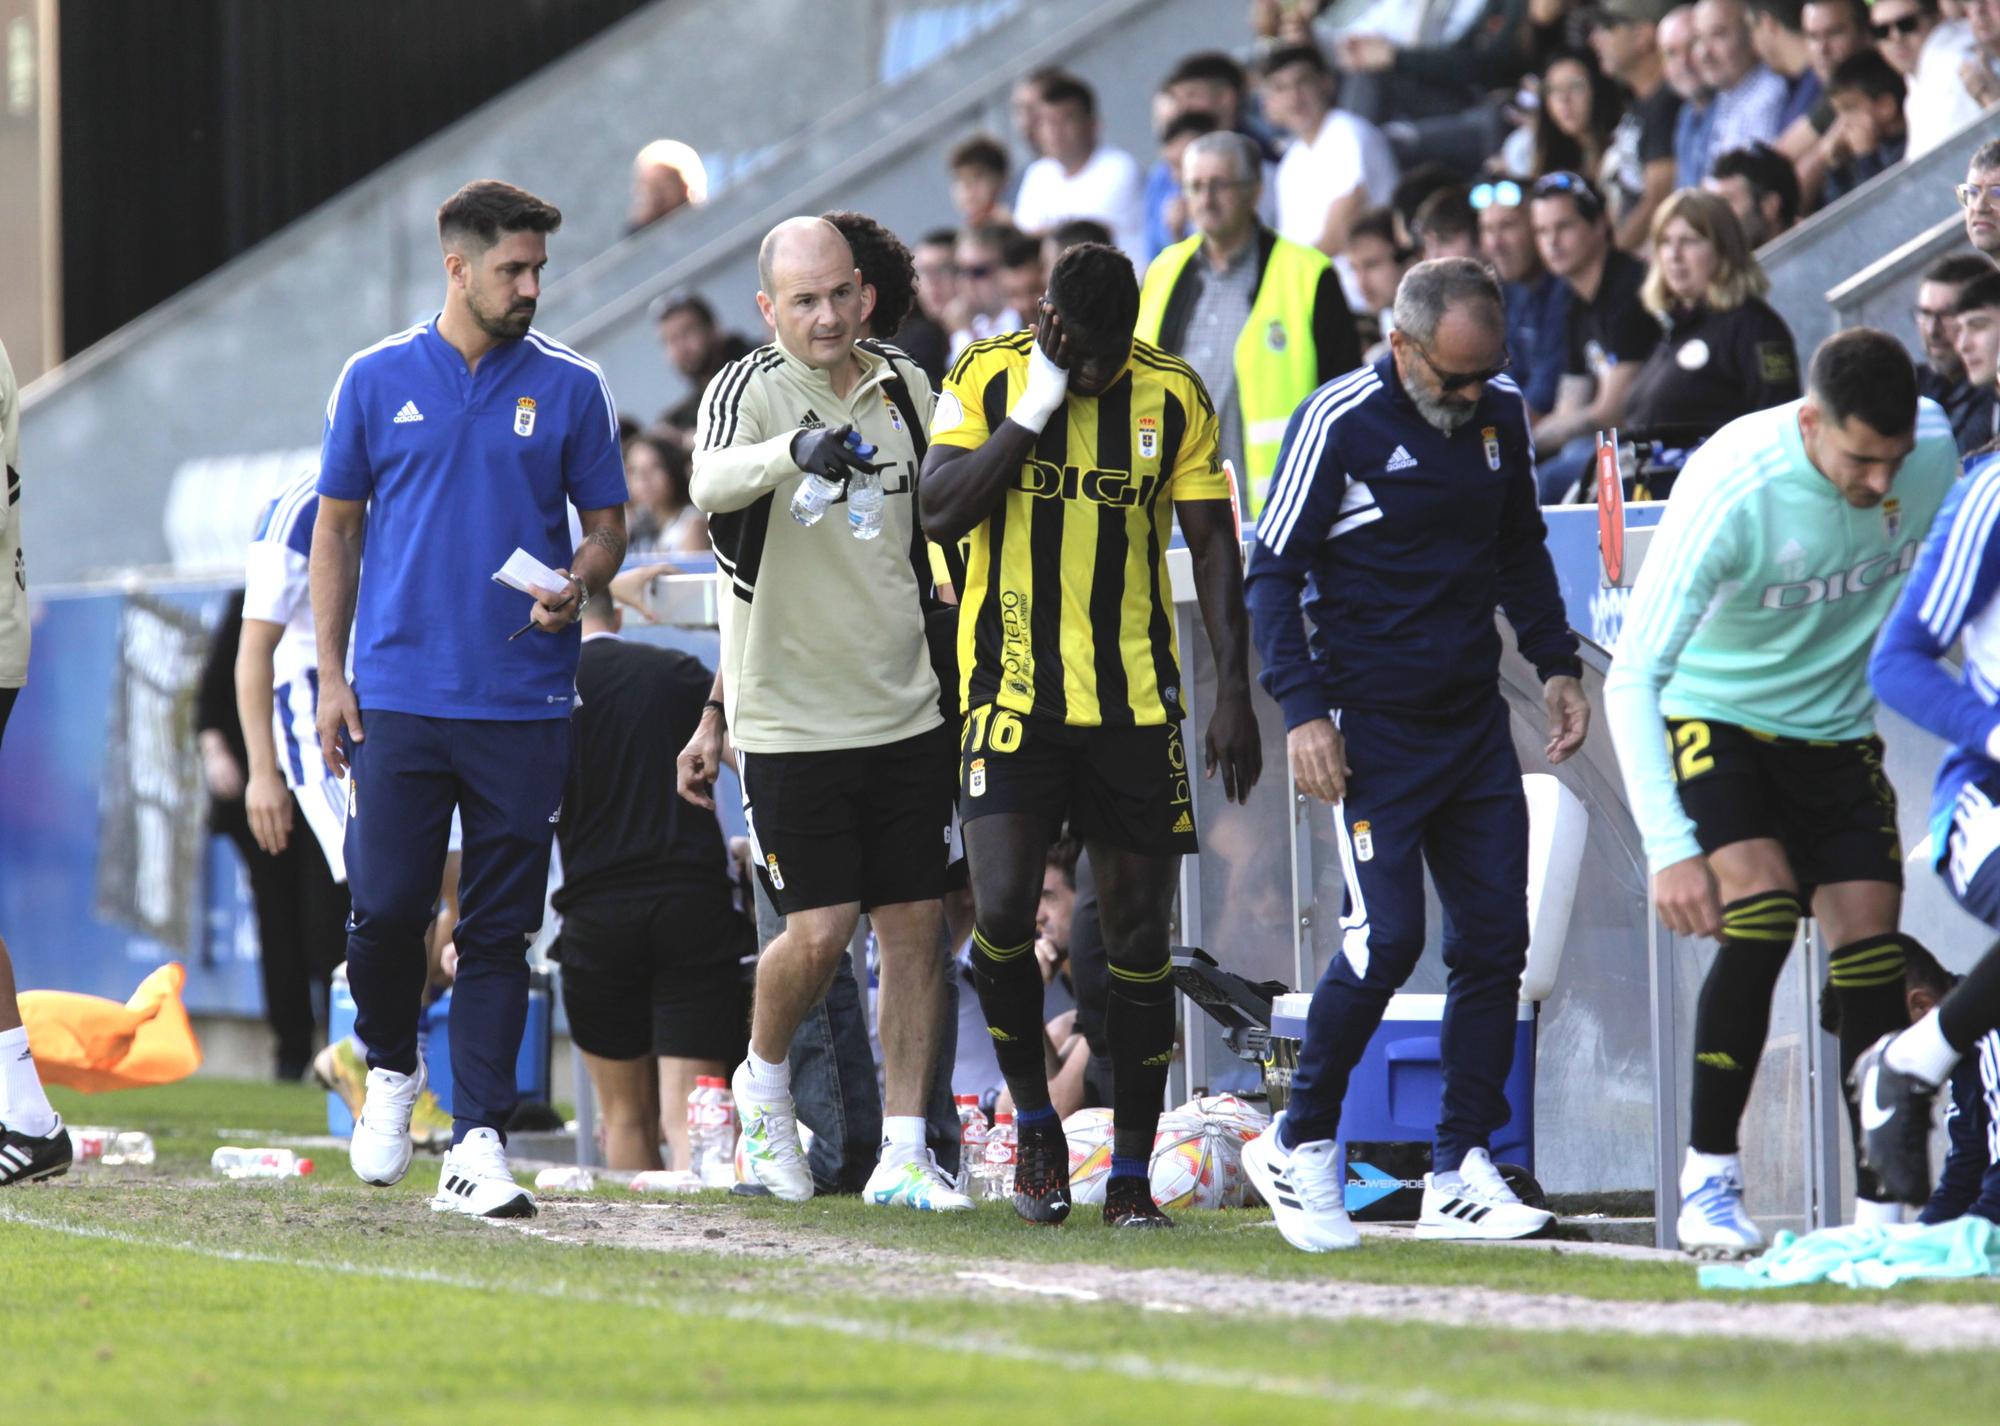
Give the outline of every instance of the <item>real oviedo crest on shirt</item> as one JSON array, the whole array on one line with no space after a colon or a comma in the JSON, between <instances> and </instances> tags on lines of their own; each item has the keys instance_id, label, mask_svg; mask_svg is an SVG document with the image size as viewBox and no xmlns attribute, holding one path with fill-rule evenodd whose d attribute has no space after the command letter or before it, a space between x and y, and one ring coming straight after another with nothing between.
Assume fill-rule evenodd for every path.
<instances>
[{"instance_id":1,"label":"real oviedo crest on shirt","mask_svg":"<svg viewBox=\"0 0 2000 1426\"><path fill-rule=\"evenodd\" d=\"M1148 460L1157 458L1159 447L1159 431L1157 419L1150 417L1141 417L1137 423L1137 451L1139 458Z\"/></svg>"},{"instance_id":2,"label":"real oviedo crest on shirt","mask_svg":"<svg viewBox=\"0 0 2000 1426\"><path fill-rule=\"evenodd\" d=\"M1887 538L1892 540L1896 538L1901 528L1902 517L1899 499L1892 496L1885 499L1880 506Z\"/></svg>"},{"instance_id":3,"label":"real oviedo crest on shirt","mask_svg":"<svg viewBox=\"0 0 2000 1426\"><path fill-rule=\"evenodd\" d=\"M1485 457L1490 470L1497 472L1501 467L1501 451L1497 428L1490 426L1482 428L1481 436Z\"/></svg>"},{"instance_id":4,"label":"real oviedo crest on shirt","mask_svg":"<svg viewBox=\"0 0 2000 1426\"><path fill-rule=\"evenodd\" d=\"M518 399L514 414L513 429L516 435L524 438L532 435L536 418L536 401L530 397L522 397Z\"/></svg>"}]
</instances>

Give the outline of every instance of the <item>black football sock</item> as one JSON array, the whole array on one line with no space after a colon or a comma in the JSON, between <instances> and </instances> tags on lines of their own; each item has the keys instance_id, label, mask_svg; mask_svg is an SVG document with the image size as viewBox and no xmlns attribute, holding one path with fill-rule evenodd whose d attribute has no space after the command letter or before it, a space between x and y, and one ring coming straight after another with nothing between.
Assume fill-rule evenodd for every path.
<instances>
[{"instance_id":1,"label":"black football sock","mask_svg":"<svg viewBox=\"0 0 2000 1426\"><path fill-rule=\"evenodd\" d=\"M1113 1070L1114 1163L1149 1165L1174 1048L1176 1025L1171 968L1164 955L1155 968L1137 969L1111 961L1105 1027Z\"/></svg>"},{"instance_id":2,"label":"black football sock","mask_svg":"<svg viewBox=\"0 0 2000 1426\"><path fill-rule=\"evenodd\" d=\"M1774 892L1734 901L1723 908L1723 937L1700 993L1695 1024L1690 1147L1703 1154L1732 1154L1738 1151L1739 1126L1767 1035L1773 992L1804 910L1796 895Z\"/></svg>"},{"instance_id":3,"label":"black football sock","mask_svg":"<svg viewBox=\"0 0 2000 1426\"><path fill-rule=\"evenodd\" d=\"M1043 982L1033 953L1033 940L1013 946L995 946L981 930L975 929L970 960L974 981L997 1059L1019 1113L1050 1108L1044 1051Z\"/></svg>"}]
</instances>

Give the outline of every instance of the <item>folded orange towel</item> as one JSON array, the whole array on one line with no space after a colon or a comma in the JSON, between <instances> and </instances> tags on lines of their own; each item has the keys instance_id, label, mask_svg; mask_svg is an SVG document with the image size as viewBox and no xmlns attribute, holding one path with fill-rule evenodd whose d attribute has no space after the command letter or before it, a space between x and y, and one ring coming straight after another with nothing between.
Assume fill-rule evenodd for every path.
<instances>
[{"instance_id":1,"label":"folded orange towel","mask_svg":"<svg viewBox=\"0 0 2000 1426\"><path fill-rule=\"evenodd\" d=\"M181 963L171 962L150 973L125 1004L95 996L59 991L29 991L19 994L20 1008L37 1069L45 1084L60 1085L88 1093L172 1083L190 1076L201 1064L202 1055L181 997L187 974Z\"/></svg>"}]
</instances>

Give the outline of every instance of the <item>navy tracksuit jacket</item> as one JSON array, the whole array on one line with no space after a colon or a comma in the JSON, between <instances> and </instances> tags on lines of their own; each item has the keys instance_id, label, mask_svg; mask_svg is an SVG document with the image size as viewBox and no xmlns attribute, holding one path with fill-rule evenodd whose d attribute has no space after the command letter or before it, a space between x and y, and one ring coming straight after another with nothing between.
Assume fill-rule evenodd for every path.
<instances>
[{"instance_id":1,"label":"navy tracksuit jacket","mask_svg":"<svg viewBox=\"0 0 2000 1426\"><path fill-rule=\"evenodd\" d=\"M1536 492L1533 448L1520 391L1504 375L1488 383L1471 420L1448 436L1420 416L1388 357L1322 386L1293 415L1250 560L1245 586L1265 687L1283 708L1287 729L1330 715L1342 731L1352 776L1333 814L1347 888L1340 952L1318 984L1286 1118L1289 1144L1335 1137L1350 1073L1424 947L1423 865L1428 861L1444 912L1448 999L1442 1031L1443 1092L1433 1166L1448 1172L1509 1119L1503 1088L1512 1063L1516 1000L1527 947L1525 798L1497 673L1502 648L1494 611L1504 609L1523 653L1544 678L1582 673L1549 557Z\"/></svg>"}]
</instances>

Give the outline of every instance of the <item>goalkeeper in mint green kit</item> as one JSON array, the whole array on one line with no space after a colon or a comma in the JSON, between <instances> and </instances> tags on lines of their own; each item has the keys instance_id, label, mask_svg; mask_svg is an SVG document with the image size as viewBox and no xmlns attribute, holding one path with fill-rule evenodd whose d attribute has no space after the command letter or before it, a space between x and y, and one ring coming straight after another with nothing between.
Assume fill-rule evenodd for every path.
<instances>
[{"instance_id":1,"label":"goalkeeper in mint green kit","mask_svg":"<svg viewBox=\"0 0 2000 1426\"><path fill-rule=\"evenodd\" d=\"M1853 328L1825 341L1812 359L1805 398L1735 420L1699 449L1684 468L1635 586L1605 691L1608 719L1652 873L1652 898L1661 919L1675 934L1716 936L1721 944L1700 993L1695 1026L1690 1145L1681 1178L1680 1245L1699 1255L1740 1255L1761 1249L1764 1235L1744 1210L1738 1129L1765 1041L1774 986L1808 905L1826 938L1840 1016L1842 1073L1875 1039L1906 1022L1900 918L1902 859L1894 794L1883 772L1867 672L1868 653L1960 468L1944 412L1917 394L1915 372L1901 344L1880 331ZM1860 1219L1895 1217L1872 1173L1859 1176Z\"/></svg>"}]
</instances>

